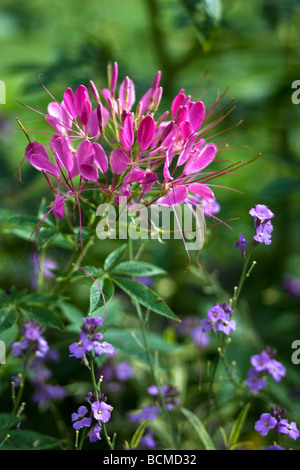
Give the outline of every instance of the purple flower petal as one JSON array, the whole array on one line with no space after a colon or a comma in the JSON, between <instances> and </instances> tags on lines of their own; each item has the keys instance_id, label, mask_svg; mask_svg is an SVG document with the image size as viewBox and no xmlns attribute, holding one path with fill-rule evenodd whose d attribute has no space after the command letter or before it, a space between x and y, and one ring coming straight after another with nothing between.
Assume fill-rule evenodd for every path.
<instances>
[{"instance_id":1,"label":"purple flower petal","mask_svg":"<svg viewBox=\"0 0 300 470\"><path fill-rule=\"evenodd\" d=\"M183 185L179 185L169 190L169 191L167 195L160 198L156 201L156 204L160 205L171 206L177 205L183 203L186 199L188 195L188 191L186 187Z\"/></svg>"},{"instance_id":2,"label":"purple flower petal","mask_svg":"<svg viewBox=\"0 0 300 470\"><path fill-rule=\"evenodd\" d=\"M137 139L141 150L143 151L147 149L149 147L153 140L155 133L156 127L155 122L151 115L149 115L142 119L142 120L138 128L137 135Z\"/></svg>"},{"instance_id":3,"label":"purple flower petal","mask_svg":"<svg viewBox=\"0 0 300 470\"><path fill-rule=\"evenodd\" d=\"M123 173L127 168L130 164L130 160L126 153L120 148L113 150L110 155L110 165L113 172L117 175Z\"/></svg>"}]
</instances>

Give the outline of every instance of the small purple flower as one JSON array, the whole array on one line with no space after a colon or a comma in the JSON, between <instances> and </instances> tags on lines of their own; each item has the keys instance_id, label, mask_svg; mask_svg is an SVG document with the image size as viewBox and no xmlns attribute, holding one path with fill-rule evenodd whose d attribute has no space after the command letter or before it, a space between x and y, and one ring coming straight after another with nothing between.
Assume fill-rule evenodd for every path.
<instances>
[{"instance_id":1,"label":"small purple flower","mask_svg":"<svg viewBox=\"0 0 300 470\"><path fill-rule=\"evenodd\" d=\"M248 243L248 240L244 238L244 237L241 232L239 235L239 238L235 245L235 248L239 248L244 256L245 253L245 248Z\"/></svg>"},{"instance_id":2,"label":"small purple flower","mask_svg":"<svg viewBox=\"0 0 300 470\"><path fill-rule=\"evenodd\" d=\"M28 322L23 323L21 330L22 334L30 341L35 341L39 339L43 330L36 321L32 320L26 321Z\"/></svg>"},{"instance_id":3,"label":"small purple flower","mask_svg":"<svg viewBox=\"0 0 300 470\"><path fill-rule=\"evenodd\" d=\"M37 347L36 356L39 357L45 357L47 353L49 350L49 346L47 342L44 338L40 336L37 341Z\"/></svg>"},{"instance_id":4,"label":"small purple flower","mask_svg":"<svg viewBox=\"0 0 300 470\"><path fill-rule=\"evenodd\" d=\"M77 431L83 427L90 427L92 422L92 419L84 416L88 413L88 408L84 406L80 406L77 413L73 413L71 417L73 424L73 428Z\"/></svg>"},{"instance_id":5,"label":"small purple flower","mask_svg":"<svg viewBox=\"0 0 300 470\"><path fill-rule=\"evenodd\" d=\"M265 223L267 224L262 224L257 227L256 230L256 234L253 238L256 242L263 243L266 245L270 245L271 243L271 233L273 229L273 227L270 223L270 222Z\"/></svg>"},{"instance_id":6,"label":"small purple flower","mask_svg":"<svg viewBox=\"0 0 300 470\"><path fill-rule=\"evenodd\" d=\"M255 424L255 430L259 432L262 436L266 436L270 430L275 428L277 424L277 421L275 417L271 416L271 414L269 413L265 413L261 414L260 418Z\"/></svg>"},{"instance_id":7,"label":"small purple flower","mask_svg":"<svg viewBox=\"0 0 300 470\"><path fill-rule=\"evenodd\" d=\"M130 420L135 422L139 422L139 421L148 419L152 421L156 418L159 413L159 409L154 405L147 405L139 412L130 414Z\"/></svg>"},{"instance_id":8,"label":"small purple flower","mask_svg":"<svg viewBox=\"0 0 300 470\"><path fill-rule=\"evenodd\" d=\"M225 319L225 313L221 306L219 305L215 305L214 307L210 308L207 312L207 319L212 322L216 322L216 321Z\"/></svg>"},{"instance_id":9,"label":"small purple flower","mask_svg":"<svg viewBox=\"0 0 300 470\"><path fill-rule=\"evenodd\" d=\"M93 345L93 341L89 340L88 335L84 332L82 332L80 336L80 340L77 342L72 343L69 347L70 355L72 357L81 358L88 352L92 350Z\"/></svg>"},{"instance_id":10,"label":"small purple flower","mask_svg":"<svg viewBox=\"0 0 300 470\"><path fill-rule=\"evenodd\" d=\"M152 430L148 430L146 434L141 438L140 443L143 446L151 448L155 448L156 446L156 444L153 438L153 432Z\"/></svg>"},{"instance_id":11,"label":"small purple flower","mask_svg":"<svg viewBox=\"0 0 300 470\"><path fill-rule=\"evenodd\" d=\"M17 357L20 357L23 353L23 351L27 348L29 344L28 340L24 338L25 339L23 339L19 341L13 342L11 346L12 350L12 354Z\"/></svg>"},{"instance_id":12,"label":"small purple flower","mask_svg":"<svg viewBox=\"0 0 300 470\"><path fill-rule=\"evenodd\" d=\"M278 361L274 359L272 359L269 363L267 367L268 372L272 375L273 379L277 382L279 382L286 373L286 370L284 366Z\"/></svg>"},{"instance_id":13,"label":"small purple flower","mask_svg":"<svg viewBox=\"0 0 300 470\"><path fill-rule=\"evenodd\" d=\"M260 372L260 371L268 369L269 366L271 362L271 359L268 353L267 352L263 351L259 354L255 355L251 357L251 363L254 368L258 371Z\"/></svg>"},{"instance_id":14,"label":"small purple flower","mask_svg":"<svg viewBox=\"0 0 300 470\"><path fill-rule=\"evenodd\" d=\"M102 325L103 321L101 317L87 317L83 318L83 324L81 328L81 330L87 334L92 335L95 333L98 328Z\"/></svg>"},{"instance_id":15,"label":"small purple flower","mask_svg":"<svg viewBox=\"0 0 300 470\"><path fill-rule=\"evenodd\" d=\"M265 450L286 450L285 448L276 444L273 445L269 446L268 446L263 449Z\"/></svg>"},{"instance_id":16,"label":"small purple flower","mask_svg":"<svg viewBox=\"0 0 300 470\"><path fill-rule=\"evenodd\" d=\"M100 431L101 433L101 428L99 424L96 424L92 430L89 435L89 441L91 442L95 442L99 440L101 440Z\"/></svg>"},{"instance_id":17,"label":"small purple flower","mask_svg":"<svg viewBox=\"0 0 300 470\"><path fill-rule=\"evenodd\" d=\"M299 432L297 428L297 426L295 422L288 423L288 420L286 419L281 419L281 420L278 425L278 432L284 434L289 434L290 437L295 440L299 437Z\"/></svg>"},{"instance_id":18,"label":"small purple flower","mask_svg":"<svg viewBox=\"0 0 300 470\"><path fill-rule=\"evenodd\" d=\"M260 223L264 223L274 217L274 215L272 211L268 208L268 206L260 204L256 204L249 212L249 214L253 216L255 221L259 221Z\"/></svg>"},{"instance_id":19,"label":"small purple flower","mask_svg":"<svg viewBox=\"0 0 300 470\"><path fill-rule=\"evenodd\" d=\"M108 343L105 341L101 343L97 342L99 341L94 341L93 346L94 346L94 350L96 355L100 355L105 354L110 355L114 355L115 351L115 348L109 343Z\"/></svg>"},{"instance_id":20,"label":"small purple flower","mask_svg":"<svg viewBox=\"0 0 300 470\"><path fill-rule=\"evenodd\" d=\"M208 345L210 343L210 339L208 335L207 335L204 330L200 325L199 327L191 328L190 333L190 335L193 341L196 345L200 347L204 347Z\"/></svg>"},{"instance_id":21,"label":"small purple flower","mask_svg":"<svg viewBox=\"0 0 300 470\"><path fill-rule=\"evenodd\" d=\"M250 369L248 373L248 377L245 381L246 384L252 392L255 392L260 390L264 388L267 384L266 380L260 377L260 372L253 368L251 369Z\"/></svg>"},{"instance_id":22,"label":"small purple flower","mask_svg":"<svg viewBox=\"0 0 300 470\"><path fill-rule=\"evenodd\" d=\"M99 421L104 423L108 422L111 417L112 406L102 401L101 402L97 401L94 401L91 406L94 418Z\"/></svg>"},{"instance_id":23,"label":"small purple flower","mask_svg":"<svg viewBox=\"0 0 300 470\"><path fill-rule=\"evenodd\" d=\"M116 365L115 374L116 372L116 377L121 381L125 381L133 377L134 376L134 372L130 364L126 361L122 361Z\"/></svg>"}]
</instances>

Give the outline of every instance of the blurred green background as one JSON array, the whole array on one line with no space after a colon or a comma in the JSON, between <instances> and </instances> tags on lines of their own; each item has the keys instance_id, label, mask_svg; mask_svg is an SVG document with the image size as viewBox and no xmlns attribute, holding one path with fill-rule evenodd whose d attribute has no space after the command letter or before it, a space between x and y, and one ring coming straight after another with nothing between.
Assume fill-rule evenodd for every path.
<instances>
[{"instance_id":1,"label":"blurred green background","mask_svg":"<svg viewBox=\"0 0 300 470\"><path fill-rule=\"evenodd\" d=\"M252 237L253 227L249 211L256 203L267 204L275 214L272 245L257 247L255 254L257 265L243 292L243 305L263 343L276 347L286 365L290 368L293 385L299 385L299 366L291 364L291 342L300 337L299 304L300 294L288 292L284 284L286 276L293 276L300 284L300 255L299 250L300 228L300 107L292 102L292 83L300 78L300 0L202 0L92 0L80 1L2 0L0 8L0 79L6 83L6 103L0 106L0 207L19 212L36 214L42 196L50 196L45 179L25 162L21 168L21 182L18 167L23 158L26 140L16 121L18 117L33 140L41 138L38 133L40 116L20 103L45 113L50 99L40 82L59 100L68 86L73 88L92 79L99 88L107 86L107 62L116 60L119 65L119 84L127 74L135 82L137 97L141 97L151 84L157 70L162 70L163 99L160 108L161 113L170 107L173 98L181 88L192 95L206 73L206 77L200 89L201 97L209 109L218 94L230 87L224 99L224 104L233 97L235 108L221 125L220 129L230 128L242 120L241 124L230 131L229 149L223 152L222 158L231 162L240 160L246 162L260 153L260 158L243 168L235 175L227 175L215 183L240 191L216 188L215 195L221 207L218 218L229 222L231 228L208 219L207 239L198 259L204 270L191 271L183 246L178 241L163 245L147 242L144 258L165 268L169 274L168 278L157 282L156 288L179 316L192 315L204 316L214 297L205 273L213 275L230 295L239 277L242 261L241 253L233 247L241 231L247 237ZM33 273L29 247L24 257L25 241L2 231L1 235L0 258L0 287L7 289L13 285L31 288L29 280ZM249 340L249 350L246 346L244 334L232 350L233 358L238 354L245 371L249 365L249 355L257 352ZM100 242L91 256L100 263L114 245ZM68 255L58 249L49 252L63 267ZM226 133L217 137L217 142L228 137ZM80 306L84 305L79 292L77 301Z\"/></svg>"}]
</instances>

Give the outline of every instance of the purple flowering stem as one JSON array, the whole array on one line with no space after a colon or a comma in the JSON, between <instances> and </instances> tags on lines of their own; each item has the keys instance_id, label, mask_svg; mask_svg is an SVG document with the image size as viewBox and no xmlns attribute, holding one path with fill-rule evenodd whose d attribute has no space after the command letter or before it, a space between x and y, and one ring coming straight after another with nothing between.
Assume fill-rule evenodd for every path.
<instances>
[{"instance_id":1,"label":"purple flowering stem","mask_svg":"<svg viewBox=\"0 0 300 470\"><path fill-rule=\"evenodd\" d=\"M239 282L235 290L233 298L232 307L233 309L236 304L240 295L243 285L245 281L249 276L252 270L256 263L257 262L253 262L251 268L247 271L250 259L254 245L252 244L248 252L244 257L244 261L241 274L240 277Z\"/></svg>"}]
</instances>

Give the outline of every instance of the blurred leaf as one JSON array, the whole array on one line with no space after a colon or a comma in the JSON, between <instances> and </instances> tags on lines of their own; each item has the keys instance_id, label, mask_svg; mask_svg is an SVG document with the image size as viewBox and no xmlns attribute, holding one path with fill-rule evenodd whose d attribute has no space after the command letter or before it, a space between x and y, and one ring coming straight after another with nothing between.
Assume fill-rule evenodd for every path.
<instances>
[{"instance_id":1,"label":"blurred leaf","mask_svg":"<svg viewBox=\"0 0 300 470\"><path fill-rule=\"evenodd\" d=\"M150 420L144 420L146 421L142 421L135 432L131 440L130 445L130 449L134 449L137 448L144 433L146 428L147 428L149 421Z\"/></svg>"},{"instance_id":2,"label":"blurred leaf","mask_svg":"<svg viewBox=\"0 0 300 470\"><path fill-rule=\"evenodd\" d=\"M213 442L203 423L200 420L194 413L187 409L183 407L181 407L181 411L190 422L194 428L198 436L202 442L206 450L215 450L215 447Z\"/></svg>"},{"instance_id":3,"label":"blurred leaf","mask_svg":"<svg viewBox=\"0 0 300 470\"><path fill-rule=\"evenodd\" d=\"M90 303L89 312L91 313L105 304L111 299L114 293L114 287L113 283L109 279L105 277L97 278L97 282L93 282L93 283L90 289Z\"/></svg>"},{"instance_id":4,"label":"blurred leaf","mask_svg":"<svg viewBox=\"0 0 300 470\"><path fill-rule=\"evenodd\" d=\"M126 355L132 356L145 363L148 364L148 357L143 345L143 339L141 333L138 329L120 328L109 328L105 333L105 339ZM176 343L170 343L164 340L159 334L152 332L147 332L147 341L150 349L153 350L162 352L166 354L170 353L171 354L178 350L181 346Z\"/></svg>"},{"instance_id":5,"label":"blurred leaf","mask_svg":"<svg viewBox=\"0 0 300 470\"><path fill-rule=\"evenodd\" d=\"M250 403L247 403L240 413L232 429L231 433L229 437L229 442L231 445L236 444L238 440L242 431L242 429L250 409L251 405Z\"/></svg>"},{"instance_id":6,"label":"blurred leaf","mask_svg":"<svg viewBox=\"0 0 300 470\"><path fill-rule=\"evenodd\" d=\"M220 23L221 19L222 11L222 7L221 0L181 0L198 32L198 35L202 41L206 41L210 36L214 28Z\"/></svg>"},{"instance_id":7,"label":"blurred leaf","mask_svg":"<svg viewBox=\"0 0 300 470\"><path fill-rule=\"evenodd\" d=\"M150 263L137 261L126 261L121 263L120 263L114 267L111 271L112 274L125 274L133 276L150 276L163 275L167 272L161 268L154 265Z\"/></svg>"},{"instance_id":8,"label":"blurred leaf","mask_svg":"<svg viewBox=\"0 0 300 470\"><path fill-rule=\"evenodd\" d=\"M28 430L18 429L20 430L10 430L9 433L10 437L7 439L2 447L3 450L39 450L52 449L58 447L61 441L61 439L54 438L49 436L47 436Z\"/></svg>"},{"instance_id":9,"label":"blurred leaf","mask_svg":"<svg viewBox=\"0 0 300 470\"><path fill-rule=\"evenodd\" d=\"M17 320L18 316L16 308L12 306L7 305L7 306L2 307L0 311L0 332L2 332L9 329L14 326Z\"/></svg>"},{"instance_id":10,"label":"blurred leaf","mask_svg":"<svg viewBox=\"0 0 300 470\"><path fill-rule=\"evenodd\" d=\"M165 302L154 291L140 283L134 280L112 276L111 279L123 290L133 299L137 301L144 306L157 313L164 316L174 320L180 321Z\"/></svg>"}]
</instances>

